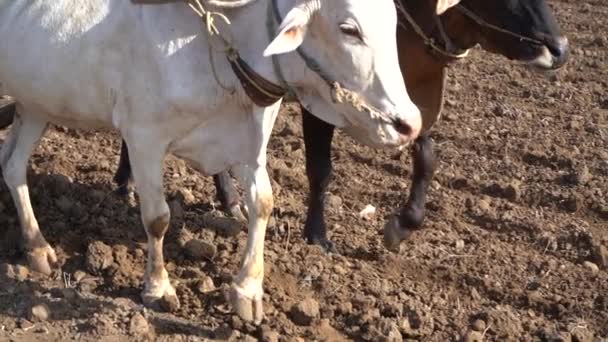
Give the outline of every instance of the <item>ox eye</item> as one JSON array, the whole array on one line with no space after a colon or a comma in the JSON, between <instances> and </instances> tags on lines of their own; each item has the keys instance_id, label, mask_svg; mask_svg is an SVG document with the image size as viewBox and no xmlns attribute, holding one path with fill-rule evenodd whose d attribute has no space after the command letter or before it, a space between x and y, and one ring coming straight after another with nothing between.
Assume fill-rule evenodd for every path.
<instances>
[{"instance_id":1,"label":"ox eye","mask_svg":"<svg viewBox=\"0 0 608 342\"><path fill-rule=\"evenodd\" d=\"M342 33L346 35L357 39L363 41L362 37L361 32L358 26L354 24L350 23L343 23L339 25L339 27Z\"/></svg>"}]
</instances>

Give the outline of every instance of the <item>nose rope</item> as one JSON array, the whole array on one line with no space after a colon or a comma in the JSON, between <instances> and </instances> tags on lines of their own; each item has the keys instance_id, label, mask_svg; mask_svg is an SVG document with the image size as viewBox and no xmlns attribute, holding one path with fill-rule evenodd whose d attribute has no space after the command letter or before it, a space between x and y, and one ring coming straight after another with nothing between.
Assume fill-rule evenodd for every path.
<instances>
[{"instance_id":1,"label":"nose rope","mask_svg":"<svg viewBox=\"0 0 608 342\"><path fill-rule=\"evenodd\" d=\"M513 32L509 30L502 28L487 22L472 11L464 6L460 4L454 6L468 17L479 25L510 36L518 39L522 41L544 46L545 45L542 41L524 36Z\"/></svg>"},{"instance_id":2,"label":"nose rope","mask_svg":"<svg viewBox=\"0 0 608 342\"><path fill-rule=\"evenodd\" d=\"M301 45L296 51L307 67L318 75L329 87L332 100L335 103L351 105L355 109L360 112L367 112L372 119L382 121L386 123L394 123L394 116L390 115L368 103L360 94L344 87L338 82L332 79L329 75L314 58L310 56L303 50ZM282 19L277 4L277 0L271 0L273 6L268 10L273 12L268 15L267 27L270 40L271 40L277 29L275 22L281 23ZM276 55L272 55L273 68L279 81L290 93L295 94L292 88L288 83L285 78ZM313 15L315 11L319 9L321 5L318 0L313 0L311 4L304 3L309 15Z\"/></svg>"}]
</instances>

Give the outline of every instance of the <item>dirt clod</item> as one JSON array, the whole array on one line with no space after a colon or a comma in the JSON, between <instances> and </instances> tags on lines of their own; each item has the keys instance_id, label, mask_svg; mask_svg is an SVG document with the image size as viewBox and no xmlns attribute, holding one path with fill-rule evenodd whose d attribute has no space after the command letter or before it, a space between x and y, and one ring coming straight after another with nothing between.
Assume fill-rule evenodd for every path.
<instances>
[{"instance_id":1,"label":"dirt clod","mask_svg":"<svg viewBox=\"0 0 608 342\"><path fill-rule=\"evenodd\" d=\"M480 319L476 319L472 325L473 330L477 331L478 332L483 332L486 328L486 322Z\"/></svg>"},{"instance_id":2,"label":"dirt clod","mask_svg":"<svg viewBox=\"0 0 608 342\"><path fill-rule=\"evenodd\" d=\"M147 320L140 313L136 313L131 319L129 325L129 333L133 336L143 336L148 335L150 331L150 327Z\"/></svg>"},{"instance_id":3,"label":"dirt clod","mask_svg":"<svg viewBox=\"0 0 608 342\"><path fill-rule=\"evenodd\" d=\"M311 298L306 298L298 303L292 307L291 312L291 318L293 322L299 325L306 326L310 325L314 319L319 316L319 305L317 301Z\"/></svg>"},{"instance_id":4,"label":"dirt clod","mask_svg":"<svg viewBox=\"0 0 608 342\"><path fill-rule=\"evenodd\" d=\"M90 243L87 250L85 265L88 271L94 274L99 274L108 268L113 264L114 260L112 249L111 247L100 241L95 241Z\"/></svg>"},{"instance_id":5,"label":"dirt clod","mask_svg":"<svg viewBox=\"0 0 608 342\"><path fill-rule=\"evenodd\" d=\"M584 260L583 265L587 270L591 272L591 274L595 275L599 272L599 268L596 264L589 261L585 261Z\"/></svg>"},{"instance_id":6,"label":"dirt clod","mask_svg":"<svg viewBox=\"0 0 608 342\"><path fill-rule=\"evenodd\" d=\"M479 331L470 330L464 336L463 335L462 342L481 342L483 341L483 337L482 333L478 332Z\"/></svg>"},{"instance_id":7,"label":"dirt clod","mask_svg":"<svg viewBox=\"0 0 608 342\"><path fill-rule=\"evenodd\" d=\"M179 308L180 304L177 298L178 297L165 295L159 300L159 304L161 309L166 312L176 312Z\"/></svg>"},{"instance_id":8,"label":"dirt clod","mask_svg":"<svg viewBox=\"0 0 608 342\"><path fill-rule=\"evenodd\" d=\"M201 294L205 294L214 291L216 288L212 278L207 276L204 277L204 278L199 281L196 288Z\"/></svg>"},{"instance_id":9,"label":"dirt clod","mask_svg":"<svg viewBox=\"0 0 608 342\"><path fill-rule=\"evenodd\" d=\"M29 317L30 320L40 322L48 320L50 316L50 312L49 307L45 304L38 304L36 305L35 305L30 308Z\"/></svg>"},{"instance_id":10,"label":"dirt clod","mask_svg":"<svg viewBox=\"0 0 608 342\"><path fill-rule=\"evenodd\" d=\"M18 264L19 265L15 265L14 269L15 273L15 276L18 281L24 281L28 278L29 272L28 268L22 265Z\"/></svg>"},{"instance_id":11,"label":"dirt clod","mask_svg":"<svg viewBox=\"0 0 608 342\"><path fill-rule=\"evenodd\" d=\"M605 246L601 245L597 244L599 245L594 246L593 251L594 260L598 265L599 267L603 269L608 270L608 250Z\"/></svg>"},{"instance_id":12,"label":"dirt clod","mask_svg":"<svg viewBox=\"0 0 608 342\"><path fill-rule=\"evenodd\" d=\"M217 247L211 243L201 240L197 239L193 239L185 243L184 248L188 256L195 260L210 260L214 258L217 252Z\"/></svg>"}]
</instances>

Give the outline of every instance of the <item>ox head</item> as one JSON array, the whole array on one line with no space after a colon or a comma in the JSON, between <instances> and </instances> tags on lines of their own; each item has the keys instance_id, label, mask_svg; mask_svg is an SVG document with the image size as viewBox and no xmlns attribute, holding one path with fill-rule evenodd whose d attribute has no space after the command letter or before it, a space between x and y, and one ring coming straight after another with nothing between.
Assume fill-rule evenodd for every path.
<instances>
[{"instance_id":1,"label":"ox head","mask_svg":"<svg viewBox=\"0 0 608 342\"><path fill-rule=\"evenodd\" d=\"M446 26L446 31L457 44L463 47L470 47L478 43L486 50L504 55L508 58L521 61L543 69L556 69L564 65L568 56L568 40L561 34L560 29L546 0L462 0L460 6L446 12L442 18Z\"/></svg>"},{"instance_id":2,"label":"ox head","mask_svg":"<svg viewBox=\"0 0 608 342\"><path fill-rule=\"evenodd\" d=\"M394 146L406 144L417 137L421 128L421 114L408 96L398 62L396 42L396 11L392 0L357 1L353 0L333 0L329 1L307 0L297 2L294 7L292 1L275 1L278 17L282 18L278 32L264 52L265 56L281 54L297 50L299 52L282 55L279 61L285 80L295 92L302 105L326 121L347 131L359 141L376 146ZM351 93L336 96L336 89L332 89L331 83L338 84Z\"/></svg>"}]
</instances>

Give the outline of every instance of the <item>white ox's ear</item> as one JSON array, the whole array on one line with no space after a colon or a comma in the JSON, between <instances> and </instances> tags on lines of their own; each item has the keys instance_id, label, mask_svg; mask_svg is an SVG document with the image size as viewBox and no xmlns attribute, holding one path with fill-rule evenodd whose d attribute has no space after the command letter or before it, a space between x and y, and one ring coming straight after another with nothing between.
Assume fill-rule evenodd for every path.
<instances>
[{"instance_id":1,"label":"white ox's ear","mask_svg":"<svg viewBox=\"0 0 608 342\"><path fill-rule=\"evenodd\" d=\"M440 15L450 8L456 5L461 1L459 0L438 0L437 2L437 6L436 11L437 15Z\"/></svg>"},{"instance_id":2,"label":"white ox's ear","mask_svg":"<svg viewBox=\"0 0 608 342\"><path fill-rule=\"evenodd\" d=\"M307 27L311 17L310 13L307 13L306 8L296 7L289 11L280 26L278 35L274 39L267 47L263 53L265 57L277 54L287 53L296 50L302 43L307 30Z\"/></svg>"}]
</instances>

